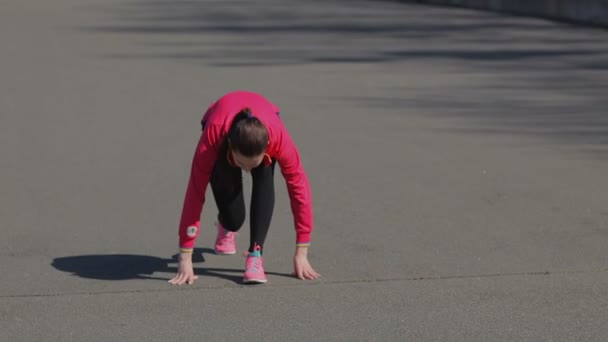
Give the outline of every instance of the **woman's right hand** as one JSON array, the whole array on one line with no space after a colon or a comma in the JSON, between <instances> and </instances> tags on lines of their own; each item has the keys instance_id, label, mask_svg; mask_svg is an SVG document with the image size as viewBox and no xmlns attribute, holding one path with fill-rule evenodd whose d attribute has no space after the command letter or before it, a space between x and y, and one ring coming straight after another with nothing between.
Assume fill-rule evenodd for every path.
<instances>
[{"instance_id":1,"label":"woman's right hand","mask_svg":"<svg viewBox=\"0 0 608 342\"><path fill-rule=\"evenodd\" d=\"M185 283L192 284L194 280L198 279L198 276L194 275L192 261L192 253L180 253L179 258L179 263L177 275L173 278L168 281L170 283L174 285L181 285Z\"/></svg>"}]
</instances>

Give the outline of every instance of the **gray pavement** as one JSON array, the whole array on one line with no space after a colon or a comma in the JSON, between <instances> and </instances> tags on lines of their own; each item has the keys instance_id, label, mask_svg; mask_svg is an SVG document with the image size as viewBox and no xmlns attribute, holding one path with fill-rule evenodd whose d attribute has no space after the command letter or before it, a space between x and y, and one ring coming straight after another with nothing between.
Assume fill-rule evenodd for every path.
<instances>
[{"instance_id":1,"label":"gray pavement","mask_svg":"<svg viewBox=\"0 0 608 342\"><path fill-rule=\"evenodd\" d=\"M284 340L491 341L604 341L607 334L608 294L608 181L608 32L540 20L387 1L140 1L62 0L47 2L14 0L3 3L0 19L2 49L0 89L0 341L59 341ZM277 207L265 251L269 285L244 287L240 282L244 260L240 256L222 257L211 254L215 208L210 192L201 220L205 228L197 242L196 284L174 288L166 282L175 272L176 228L192 154L199 132L198 120L209 102L233 88L259 91L280 105L285 122L300 149L313 191L316 226L309 258L323 279L306 283L290 277L294 233L284 182L277 176ZM237 239L242 250L248 240L248 227L244 227Z\"/></svg>"}]
</instances>

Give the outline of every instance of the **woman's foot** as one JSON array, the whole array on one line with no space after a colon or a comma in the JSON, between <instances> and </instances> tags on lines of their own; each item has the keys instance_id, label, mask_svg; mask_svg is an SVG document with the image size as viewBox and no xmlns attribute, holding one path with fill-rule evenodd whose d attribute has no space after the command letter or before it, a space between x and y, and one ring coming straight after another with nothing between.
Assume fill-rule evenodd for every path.
<instances>
[{"instance_id":1,"label":"woman's foot","mask_svg":"<svg viewBox=\"0 0 608 342\"><path fill-rule=\"evenodd\" d=\"M227 230L218 222L216 225L217 231L217 235L214 249L216 254L227 255L236 254L235 237L236 233Z\"/></svg>"},{"instance_id":2,"label":"woman's foot","mask_svg":"<svg viewBox=\"0 0 608 342\"><path fill-rule=\"evenodd\" d=\"M244 283L248 283L253 284L258 283L266 283L267 281L263 267L263 259L261 255L261 249L257 244L254 251L247 255L246 264L244 275Z\"/></svg>"}]
</instances>

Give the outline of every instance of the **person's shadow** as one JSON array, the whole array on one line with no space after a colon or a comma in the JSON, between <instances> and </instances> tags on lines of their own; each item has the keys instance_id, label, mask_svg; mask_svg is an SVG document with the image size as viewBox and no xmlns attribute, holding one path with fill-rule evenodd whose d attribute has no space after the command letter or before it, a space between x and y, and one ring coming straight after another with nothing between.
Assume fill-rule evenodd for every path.
<instances>
[{"instance_id":1,"label":"person's shadow","mask_svg":"<svg viewBox=\"0 0 608 342\"><path fill-rule=\"evenodd\" d=\"M157 272L177 273L177 266L169 266L170 262L177 264L178 260L178 254L173 255L171 258L165 259L157 257L142 255L120 254L99 254L97 255L86 255L62 257L53 259L52 266L58 270L65 272L71 273L76 276L84 278L103 280L123 280L138 279L161 280L167 281L171 277L163 278L152 275ZM238 284L244 284L242 277L243 269L207 268L194 267L195 274L201 276L212 276L228 280ZM193 255L193 263L201 263L205 262L204 253L214 253L213 249L203 248L195 248ZM292 275L283 273L269 272L265 271L266 274L289 277L293 277Z\"/></svg>"}]
</instances>

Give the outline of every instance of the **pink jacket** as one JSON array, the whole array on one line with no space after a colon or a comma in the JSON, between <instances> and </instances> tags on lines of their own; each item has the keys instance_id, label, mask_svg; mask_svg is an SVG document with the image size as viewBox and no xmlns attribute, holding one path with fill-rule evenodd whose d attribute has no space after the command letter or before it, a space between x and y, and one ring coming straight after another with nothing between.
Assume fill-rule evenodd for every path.
<instances>
[{"instance_id":1,"label":"pink jacket","mask_svg":"<svg viewBox=\"0 0 608 342\"><path fill-rule=\"evenodd\" d=\"M300 160L297 148L279 118L279 108L260 95L252 92L244 91L236 91L226 94L210 105L202 119L205 124L193 157L190 176L185 195L179 227L179 242L180 248L188 249L193 248L195 240L200 230L200 217L205 199L205 194L216 159L229 157L218 155L218 150L228 130L233 119L240 110L246 107L251 109L252 115L260 120L268 130L269 142L266 152L270 157L276 159L285 180L291 204L296 234L296 244L301 245L306 245L310 243L310 237L313 227L311 197L311 192L308 180Z\"/></svg>"}]
</instances>

